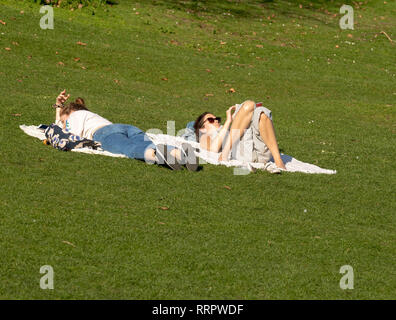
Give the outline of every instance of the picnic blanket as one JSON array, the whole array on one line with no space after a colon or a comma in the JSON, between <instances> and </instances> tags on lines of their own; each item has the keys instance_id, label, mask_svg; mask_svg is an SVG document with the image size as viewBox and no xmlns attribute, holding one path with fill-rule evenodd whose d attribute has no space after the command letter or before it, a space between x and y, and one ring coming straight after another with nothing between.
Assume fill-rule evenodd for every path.
<instances>
[{"instance_id":1,"label":"picnic blanket","mask_svg":"<svg viewBox=\"0 0 396 320\"><path fill-rule=\"evenodd\" d=\"M200 159L200 164L208 163L215 165L224 165L228 167L235 167L241 170L240 174L243 174L243 169L249 172L257 170L264 170L266 166L262 163L246 163L235 160L225 161L218 161L219 153L214 153L200 148L199 143L195 141L187 140L179 136L175 136L162 134L146 133L153 142L155 144L166 144L181 148L182 143L188 143L197 150L196 154ZM337 170L324 169L312 164L300 161L289 155L280 154L288 172L301 172L311 174L335 174ZM20 125L20 129L30 136L43 140L46 138L44 132L34 125L26 126L28 125ZM115 154L105 151L100 148L96 149L96 150L88 148L78 148L71 151L76 152L92 154L97 154L114 157L126 158L126 156L121 154Z\"/></svg>"}]
</instances>

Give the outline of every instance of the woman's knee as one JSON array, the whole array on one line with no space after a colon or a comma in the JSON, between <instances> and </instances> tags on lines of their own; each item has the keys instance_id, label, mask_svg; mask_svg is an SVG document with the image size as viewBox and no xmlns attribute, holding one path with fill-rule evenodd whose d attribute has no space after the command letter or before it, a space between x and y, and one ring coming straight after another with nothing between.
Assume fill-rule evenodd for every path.
<instances>
[{"instance_id":1,"label":"woman's knee","mask_svg":"<svg viewBox=\"0 0 396 320\"><path fill-rule=\"evenodd\" d=\"M244 102L242 108L247 112L253 112L255 107L255 102L251 100L248 100Z\"/></svg>"},{"instance_id":2,"label":"woman's knee","mask_svg":"<svg viewBox=\"0 0 396 320\"><path fill-rule=\"evenodd\" d=\"M264 127L270 125L271 122L272 124L272 120L263 112L261 112L259 119L259 125L260 127Z\"/></svg>"}]
</instances>

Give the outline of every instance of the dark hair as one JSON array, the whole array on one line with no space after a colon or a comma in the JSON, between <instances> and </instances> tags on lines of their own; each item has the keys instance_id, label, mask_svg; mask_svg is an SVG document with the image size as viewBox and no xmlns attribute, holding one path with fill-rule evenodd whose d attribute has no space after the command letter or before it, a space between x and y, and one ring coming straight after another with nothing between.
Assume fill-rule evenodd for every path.
<instances>
[{"instance_id":1,"label":"dark hair","mask_svg":"<svg viewBox=\"0 0 396 320\"><path fill-rule=\"evenodd\" d=\"M194 128L196 136L197 141L199 142L199 129L201 129L202 128L204 123L204 119L207 114L211 114L209 112L205 112L198 116L194 123Z\"/></svg>"},{"instance_id":2,"label":"dark hair","mask_svg":"<svg viewBox=\"0 0 396 320\"><path fill-rule=\"evenodd\" d=\"M60 113L61 117L63 115L69 115L72 111L85 110L89 111L88 110L85 105L83 98L78 97L75 101L70 103L66 106L61 109Z\"/></svg>"}]
</instances>

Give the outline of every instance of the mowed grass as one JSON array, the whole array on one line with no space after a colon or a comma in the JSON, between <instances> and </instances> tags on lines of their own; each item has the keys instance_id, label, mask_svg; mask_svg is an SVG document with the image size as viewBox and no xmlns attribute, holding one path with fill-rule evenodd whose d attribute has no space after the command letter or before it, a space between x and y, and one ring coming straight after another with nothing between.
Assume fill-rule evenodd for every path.
<instances>
[{"instance_id":1,"label":"mowed grass","mask_svg":"<svg viewBox=\"0 0 396 320\"><path fill-rule=\"evenodd\" d=\"M229 1L219 2L122 1L116 6L96 9L88 8L73 11L55 8L55 30L40 30L39 6L20 1L0 0L0 42L0 90L1 94L0 157L0 298L7 299L394 299L396 284L395 152L396 48L381 31L396 40L396 2L366 1L355 8L355 30L341 30L338 26L340 2L289 2ZM204 110L225 117L225 108L248 99L261 101L272 110L279 144L282 151L304 161L337 171L337 175L313 175L298 173L233 175L233 168L205 165L200 172L175 172L138 161L57 151L24 134L18 126L53 122L52 106L58 93L65 88L75 97L82 96L90 109L117 123L131 123L145 130L157 128L167 133L167 121L174 121L178 131ZM40 290L40 268L50 264L55 271L54 290ZM350 264L354 269L354 290L341 290L339 268Z\"/></svg>"}]
</instances>

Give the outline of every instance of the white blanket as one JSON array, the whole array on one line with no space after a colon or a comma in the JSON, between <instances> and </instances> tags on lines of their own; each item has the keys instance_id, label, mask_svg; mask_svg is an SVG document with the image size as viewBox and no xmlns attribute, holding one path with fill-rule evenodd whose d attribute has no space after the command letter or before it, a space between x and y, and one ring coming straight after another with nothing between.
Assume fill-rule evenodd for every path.
<instances>
[{"instance_id":1,"label":"white blanket","mask_svg":"<svg viewBox=\"0 0 396 320\"><path fill-rule=\"evenodd\" d=\"M200 164L209 163L215 165L224 165L228 167L234 167L241 168L238 174L242 174L247 171L264 170L264 164L260 163L244 163L236 160L226 161L218 161L219 154L211 152L201 149L198 143L193 141L188 141L180 137L162 134L146 133L153 140L154 144L166 144L178 147L180 147L182 143L188 143L200 151L196 153L200 160ZM303 162L296 159L291 156L284 154L280 154L288 172L300 172L314 174L335 174L336 170L323 169L315 165ZM27 134L42 140L46 138L44 132L33 125L29 126L24 125L20 125L20 128ZM115 154L102 150L94 150L87 148L83 148L79 149L73 149L72 151L77 152L94 154L98 154L115 157L126 157L125 155L119 154Z\"/></svg>"}]
</instances>

